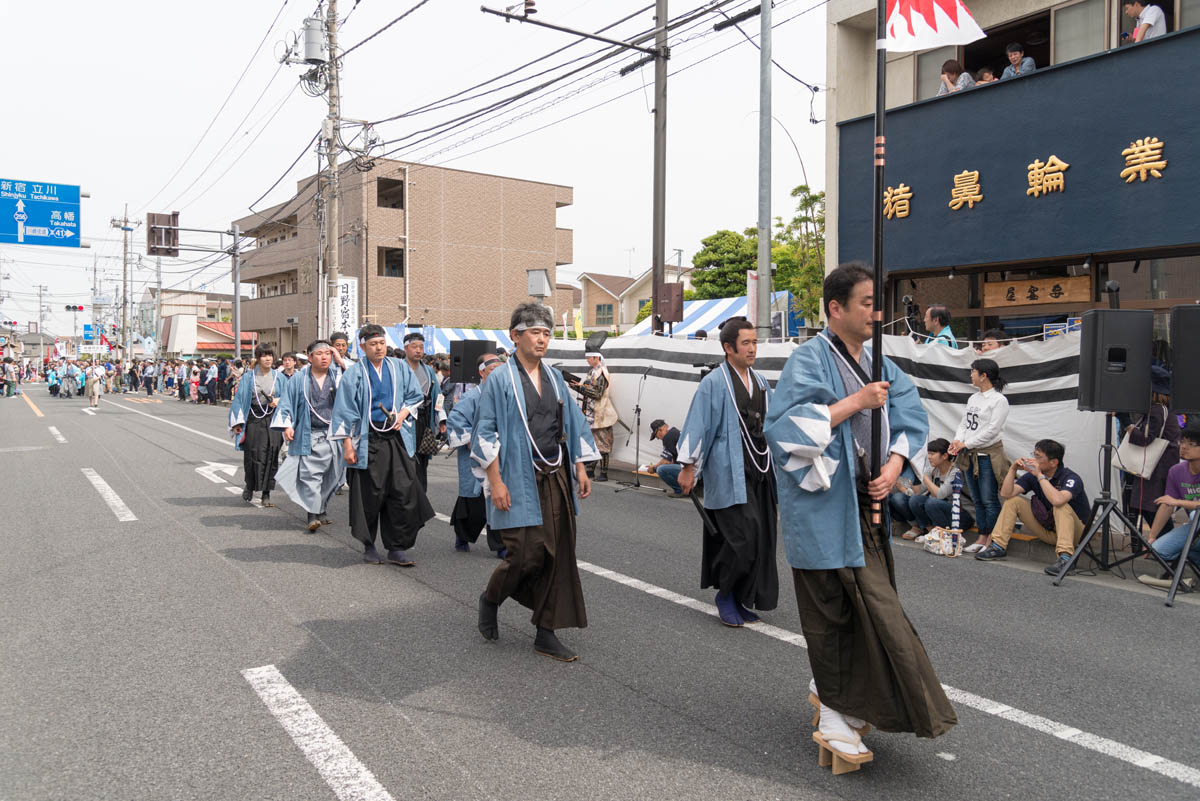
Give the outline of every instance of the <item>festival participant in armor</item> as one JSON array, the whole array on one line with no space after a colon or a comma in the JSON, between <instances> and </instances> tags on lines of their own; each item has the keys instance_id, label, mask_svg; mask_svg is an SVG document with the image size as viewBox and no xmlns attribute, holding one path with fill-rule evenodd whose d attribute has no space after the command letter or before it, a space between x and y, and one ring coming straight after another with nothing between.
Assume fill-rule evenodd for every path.
<instances>
[{"instance_id":1,"label":"festival participant in armor","mask_svg":"<svg viewBox=\"0 0 1200 801\"><path fill-rule=\"evenodd\" d=\"M329 371L333 352L332 345L327 340L316 340L307 347L310 364L296 372L286 385L282 399L272 421L272 428L281 429L288 446L288 454L277 474L277 483L293 501L307 512L306 530L314 532L323 524L328 524L327 507L330 499L343 482L345 467L341 451L329 438L336 389L334 380Z\"/></svg>"},{"instance_id":2,"label":"festival participant in armor","mask_svg":"<svg viewBox=\"0 0 1200 801\"><path fill-rule=\"evenodd\" d=\"M420 332L411 332L404 337L404 360L415 376L423 397L414 419L417 450L415 456L417 475L423 489L427 491L428 483L427 474L428 466L433 454L426 445L437 432L445 433L446 428L445 415L442 409L441 383L433 366L424 361L425 338Z\"/></svg>"},{"instance_id":3,"label":"festival participant in armor","mask_svg":"<svg viewBox=\"0 0 1200 801\"><path fill-rule=\"evenodd\" d=\"M273 367L275 353L269 346L257 346L255 350L253 367L243 375L231 404L229 415L229 426L234 435L236 449L243 451L245 479L243 500L250 501L254 492L261 492L262 507L273 507L269 494L274 487L282 436L281 432L271 429L270 422L287 381Z\"/></svg>"},{"instance_id":4,"label":"festival participant in armor","mask_svg":"<svg viewBox=\"0 0 1200 801\"><path fill-rule=\"evenodd\" d=\"M886 497L907 464L920 474L929 424L914 384L893 362L884 357L881 382L870 381L874 275L861 264L846 264L825 278L823 296L829 327L792 351L778 382L765 429L777 463L782 531L813 675L809 697L820 713L814 738L841 773L873 758L859 736L867 723L881 730L933 737L946 733L957 720L917 633L906 616L897 596L887 517L872 521L872 500L886 506ZM870 479L872 428L871 409L882 408L881 476Z\"/></svg>"},{"instance_id":5,"label":"festival participant in armor","mask_svg":"<svg viewBox=\"0 0 1200 801\"><path fill-rule=\"evenodd\" d=\"M341 441L350 479L350 523L353 536L364 544L364 561L373 564L388 563L410 568L415 564L406 553L415 543L420 528L436 515L416 477L413 417L421 400L421 391L411 371L398 359L386 357L387 342L383 327L370 323L359 330L360 345L365 355L362 361L350 363L337 385L332 422L332 440ZM376 530L388 554L381 558L374 545Z\"/></svg>"},{"instance_id":6,"label":"festival participant in armor","mask_svg":"<svg viewBox=\"0 0 1200 801\"><path fill-rule=\"evenodd\" d=\"M777 520L776 484L770 449L762 433L772 393L766 380L753 369L758 344L754 325L742 316L726 320L720 327L719 340L726 355L726 361L703 378L694 396L678 442L677 461L684 465L677 480L684 493L690 493L701 476L704 482L702 515L704 519L701 573L701 588L717 588L716 602L721 622L734 628L761 621L752 609L767 611L777 607L778 581L776 562Z\"/></svg>"},{"instance_id":7,"label":"festival participant in armor","mask_svg":"<svg viewBox=\"0 0 1200 801\"><path fill-rule=\"evenodd\" d=\"M614 426L619 416L611 400L612 380L600 350L609 334L605 332L598 332L588 337L585 353L589 371L586 378L572 385L583 397L583 410L601 458L598 468L589 463L589 476L593 475L598 482L608 481L607 471L614 438Z\"/></svg>"},{"instance_id":8,"label":"festival participant in armor","mask_svg":"<svg viewBox=\"0 0 1200 801\"><path fill-rule=\"evenodd\" d=\"M449 446L457 450L458 482L458 497L450 519L456 535L455 550L466 552L470 550L470 544L476 542L487 521L487 510L480 480L473 474L470 447L482 388L489 374L502 363L500 356L493 352L486 352L477 357L477 370L480 380L480 385L471 385L453 406L448 417L447 426ZM487 539L489 548L503 557L503 546L499 536L488 527Z\"/></svg>"},{"instance_id":9,"label":"festival participant in armor","mask_svg":"<svg viewBox=\"0 0 1200 801\"><path fill-rule=\"evenodd\" d=\"M489 493L488 524L501 538L507 553L503 563L497 567L479 601L478 629L487 640L499 639L498 608L509 596L533 611L531 622L537 627L534 651L561 661L572 662L579 657L559 641L554 630L588 625L575 551L577 504L572 496L577 486L579 499L588 497L592 488L583 463L599 459L586 419L571 398L561 372L543 362L554 324L549 308L535 303L525 303L513 310L509 333L515 344L516 354L490 376L481 391L471 454L486 477L485 491Z\"/></svg>"}]
</instances>

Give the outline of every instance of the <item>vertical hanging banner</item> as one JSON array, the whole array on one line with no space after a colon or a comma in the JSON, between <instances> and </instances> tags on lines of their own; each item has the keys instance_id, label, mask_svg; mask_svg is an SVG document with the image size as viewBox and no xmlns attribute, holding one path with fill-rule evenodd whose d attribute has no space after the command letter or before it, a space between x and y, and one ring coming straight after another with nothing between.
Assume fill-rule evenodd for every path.
<instances>
[{"instance_id":1,"label":"vertical hanging banner","mask_svg":"<svg viewBox=\"0 0 1200 801\"><path fill-rule=\"evenodd\" d=\"M338 293L335 317L331 329L335 331L351 332L357 330L359 326L358 291L358 285L357 278L349 277L341 277L338 281Z\"/></svg>"}]
</instances>

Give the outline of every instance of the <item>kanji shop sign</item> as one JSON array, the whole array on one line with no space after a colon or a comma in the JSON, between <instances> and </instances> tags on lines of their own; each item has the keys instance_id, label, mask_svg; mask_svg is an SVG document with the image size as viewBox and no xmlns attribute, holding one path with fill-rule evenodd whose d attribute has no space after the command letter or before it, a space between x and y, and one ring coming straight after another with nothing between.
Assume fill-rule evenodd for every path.
<instances>
[{"instance_id":1,"label":"kanji shop sign","mask_svg":"<svg viewBox=\"0 0 1200 801\"><path fill-rule=\"evenodd\" d=\"M986 308L1064 303L1088 303L1091 299L1091 279L1087 276L1061 278L1039 278L1027 281L1016 281L984 283L984 304Z\"/></svg>"}]
</instances>

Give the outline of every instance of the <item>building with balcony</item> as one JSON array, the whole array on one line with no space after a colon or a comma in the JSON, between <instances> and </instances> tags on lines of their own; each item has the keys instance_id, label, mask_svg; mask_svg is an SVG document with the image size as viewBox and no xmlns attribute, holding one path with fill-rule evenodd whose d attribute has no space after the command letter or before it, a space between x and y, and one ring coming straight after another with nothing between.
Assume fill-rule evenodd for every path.
<instances>
[{"instance_id":1,"label":"building with balcony","mask_svg":"<svg viewBox=\"0 0 1200 801\"><path fill-rule=\"evenodd\" d=\"M888 55L885 231L886 317L897 318L914 306L943 302L951 308L956 335L977 338L983 330L999 326L1015 337L1108 305L1107 282L1119 282L1121 307L1154 310L1157 338L1166 339L1168 308L1200 298L1200 227L1196 223L1194 187L1200 179L1200 160L1192 150L1200 119L1192 77L1200 68L1200 0L1169 0L1163 5L1169 33L1140 43L1121 44L1135 21L1122 14L1122 0L1076 0L1056 4L1027 0L977 0L968 6L988 37L966 46ZM872 259L875 4L866 0L833 0L828 10L827 264ZM954 58L972 75L985 65L1001 75L1009 42L1021 42L1038 67L1030 74L936 97L943 62Z\"/></svg>"},{"instance_id":2,"label":"building with balcony","mask_svg":"<svg viewBox=\"0 0 1200 801\"><path fill-rule=\"evenodd\" d=\"M530 300L534 282L546 287L546 303L555 296L557 267L573 261L573 231L557 227L557 209L572 204L572 187L380 159L369 172L343 171L340 178L339 296L345 300L333 327L352 329L364 322L452 327L506 328L515 305ZM260 341L282 350L300 349L317 336L319 299L322 292L316 175L299 180L294 198L235 222L256 244L243 256L240 280L257 286L256 298L241 304L241 329L257 333Z\"/></svg>"}]
</instances>

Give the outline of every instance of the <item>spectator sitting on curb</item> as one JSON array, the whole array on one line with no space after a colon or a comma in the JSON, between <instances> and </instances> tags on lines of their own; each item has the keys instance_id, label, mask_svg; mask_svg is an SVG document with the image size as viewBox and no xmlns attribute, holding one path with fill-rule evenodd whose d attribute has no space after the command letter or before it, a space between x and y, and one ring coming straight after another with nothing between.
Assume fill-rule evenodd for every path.
<instances>
[{"instance_id":1,"label":"spectator sitting on curb","mask_svg":"<svg viewBox=\"0 0 1200 801\"><path fill-rule=\"evenodd\" d=\"M646 466L644 472L654 472L671 490L670 496L676 498L684 497L678 478L683 465L676 462L677 456L677 447L680 434L678 429L670 426L662 419L655 419L651 424L651 443L655 440L662 440L663 446L662 456L658 461Z\"/></svg>"},{"instance_id":2,"label":"spectator sitting on curb","mask_svg":"<svg viewBox=\"0 0 1200 801\"><path fill-rule=\"evenodd\" d=\"M1183 460L1172 466L1167 474L1165 494L1157 499L1158 509L1147 538L1154 550L1168 562L1174 562L1181 556L1186 542L1187 525L1166 528L1176 508L1190 512L1189 520L1197 514L1200 507L1200 426L1191 426L1180 435L1179 454ZM1156 579L1149 576L1139 576L1139 580L1152 586L1169 587L1172 577L1171 573L1165 573ZM1200 536L1193 543L1189 553L1190 560L1200 566Z\"/></svg>"},{"instance_id":3,"label":"spectator sitting on curb","mask_svg":"<svg viewBox=\"0 0 1200 801\"><path fill-rule=\"evenodd\" d=\"M921 487L913 487L902 479L897 482L898 491L889 496L888 502L892 517L910 526L909 530L901 536L907 540L920 540L933 526L947 528L951 525L953 480L959 469L948 452L950 443L945 438L937 438L927 443L928 467L921 477ZM973 521L970 513L960 506L960 526L964 529L971 527ZM965 496L959 500L965 505Z\"/></svg>"},{"instance_id":4,"label":"spectator sitting on curb","mask_svg":"<svg viewBox=\"0 0 1200 801\"><path fill-rule=\"evenodd\" d=\"M1044 569L1047 574L1057 576L1062 566L1072 555L1083 530L1090 508L1081 477L1061 463L1066 450L1061 444L1051 439L1042 439L1035 444L1034 458L1022 458L1013 463L1006 474L1000 492L1005 501L992 535L993 543L974 557L979 560L992 561L1005 558L1007 546L1019 518L1026 532L1056 547L1056 561ZM1018 470L1027 471L1019 479L1015 476ZM1031 492L1032 498L1022 496Z\"/></svg>"}]
</instances>

